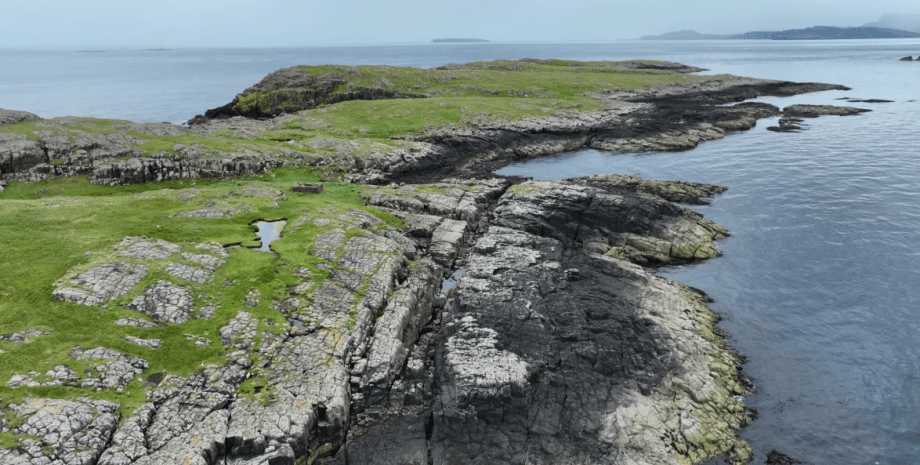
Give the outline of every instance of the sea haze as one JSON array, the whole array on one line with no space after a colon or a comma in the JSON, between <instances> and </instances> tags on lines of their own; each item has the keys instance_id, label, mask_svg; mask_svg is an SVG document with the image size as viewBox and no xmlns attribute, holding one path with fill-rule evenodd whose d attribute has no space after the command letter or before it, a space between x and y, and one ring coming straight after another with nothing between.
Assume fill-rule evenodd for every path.
<instances>
[{"instance_id":1,"label":"sea haze","mask_svg":"<svg viewBox=\"0 0 920 465\"><path fill-rule=\"evenodd\" d=\"M761 100L781 107L795 103L848 104L841 97L890 99L895 103L855 103L851 105L874 110L860 116L806 119L803 132L782 134L765 131L776 120L762 120L756 128L681 153L613 154L588 150L510 166L499 172L553 179L596 173L627 173L654 179L677 179L718 184L730 188L708 207L695 208L729 229L733 236L718 243L725 256L698 265L665 270L663 274L701 289L713 297L731 345L749 359L745 370L756 382L756 393L745 400L761 417L742 433L753 444L758 464L772 448L816 464L860 463L915 464L920 456L920 252L920 154L917 129L920 125L920 63L898 61L902 56L920 54L920 39L816 42L753 41L623 42L604 44L523 45L519 44L430 44L414 46L293 49L127 51L88 53L66 52L0 52L0 108L31 111L45 117L72 115L178 122L230 101L233 96L277 68L301 64L381 64L433 67L453 62L522 57L592 60L661 59L708 68L707 74L727 73L754 77L845 84L854 90Z\"/></svg>"}]
</instances>

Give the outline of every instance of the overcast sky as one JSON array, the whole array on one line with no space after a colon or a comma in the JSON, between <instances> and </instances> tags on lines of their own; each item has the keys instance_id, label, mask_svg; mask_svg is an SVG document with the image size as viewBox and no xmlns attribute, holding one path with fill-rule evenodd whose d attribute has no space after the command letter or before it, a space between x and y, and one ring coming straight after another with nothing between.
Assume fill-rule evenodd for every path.
<instances>
[{"instance_id":1,"label":"overcast sky","mask_svg":"<svg viewBox=\"0 0 920 465\"><path fill-rule=\"evenodd\" d=\"M0 19L0 48L79 48L307 46L428 42L433 38L470 37L501 41L549 42L564 41L604 41L688 29L711 33L735 33L753 30L778 30L818 25L853 26L876 20L882 13L920 13L920 3L916 0L713 0L607 0L374 0L32 0L4 2Z\"/></svg>"}]
</instances>

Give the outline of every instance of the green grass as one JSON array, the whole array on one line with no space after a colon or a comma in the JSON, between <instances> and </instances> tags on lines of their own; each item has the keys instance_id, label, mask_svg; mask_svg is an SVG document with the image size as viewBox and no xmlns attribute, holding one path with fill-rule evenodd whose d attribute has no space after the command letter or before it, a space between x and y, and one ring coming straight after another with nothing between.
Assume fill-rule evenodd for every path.
<instances>
[{"instance_id":1,"label":"green grass","mask_svg":"<svg viewBox=\"0 0 920 465\"><path fill-rule=\"evenodd\" d=\"M0 201L0 242L4 247L0 270L0 326L5 334L34 328L53 332L24 345L0 342L0 397L5 405L29 396L67 398L85 395L119 402L127 412L146 401L142 382L135 381L121 393L65 387L9 388L6 383L12 375L36 371L43 373L59 363L73 367L80 374L87 365L67 357L76 344L87 349L102 346L147 359L151 366L144 377L160 371L184 376L209 363L223 364L219 330L242 309L260 320L271 319L278 324L261 328L282 331L285 316L271 308L271 301L287 297L288 288L301 282L295 271L307 267L317 284L326 278L328 271L316 267L322 260L308 254L317 236L337 225L318 227L308 220L296 229L293 224L303 216L332 218L351 209L368 211L392 226L401 227L398 217L363 206L357 185L325 183L323 195L304 195L291 192L292 181L315 182L316 176L307 170L289 169L245 179L190 183L185 181L113 187L92 185L84 177L56 178L33 184L10 182ZM192 252L195 244L212 241L227 244L257 240L253 220L283 218L289 219L280 240L271 245L278 255L242 248L227 249L231 256L210 283L191 286L196 308L212 300L221 306L212 320L190 319L184 324L153 328L114 326L115 319L141 315L124 307L136 294L165 275L160 263L118 257L118 261L146 263L150 273L132 292L100 308L52 300L53 285L72 271L112 261L113 246L127 236L143 236L176 242ZM228 219L199 219L173 216L180 212L204 208L214 204L234 205L244 212ZM160 349L149 349L121 340L126 335L163 340ZM282 189L289 200L278 202L252 193L265 188ZM258 308L244 307L243 302L251 288L262 292ZM207 346L199 349L185 337L187 333L213 341ZM243 390L251 392L257 383L253 380Z\"/></svg>"},{"instance_id":2,"label":"green grass","mask_svg":"<svg viewBox=\"0 0 920 465\"><path fill-rule=\"evenodd\" d=\"M190 130L171 127L165 136L155 125L136 125L126 121L89 118L71 118L3 125L0 132L24 135L39 142L38 131L54 132L74 142L81 140L92 146L92 138L104 137L130 151L123 158L134 156L166 156L181 158L185 147L191 147L203 156L242 152L259 153L294 161L303 155L361 156L406 145L401 140L423 137L438 129L454 126L480 126L513 121L529 117L546 117L562 113L598 111L609 105L599 95L616 91L703 80L725 80L727 76L693 76L658 70L636 70L634 64L617 62L582 62L562 60L498 60L431 69L385 66L303 66L293 69L305 76L332 78L342 80L318 107L305 110L305 94L313 90L309 86L291 89L268 88L260 83L238 96L237 110L259 109L266 114L293 113L285 118L241 129ZM413 94L427 98L400 98L380 100L354 100L331 104L334 94L362 89L380 89L399 94ZM55 165L70 165L68 154L53 154ZM312 144L317 138L333 142ZM81 163L86 160L79 156L72 163Z\"/></svg>"}]
</instances>

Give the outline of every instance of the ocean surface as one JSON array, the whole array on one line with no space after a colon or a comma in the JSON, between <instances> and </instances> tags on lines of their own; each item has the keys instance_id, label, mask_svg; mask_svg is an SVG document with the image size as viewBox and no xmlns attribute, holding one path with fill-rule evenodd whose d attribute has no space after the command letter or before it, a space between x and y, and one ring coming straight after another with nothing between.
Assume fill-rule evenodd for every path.
<instances>
[{"instance_id":1,"label":"ocean surface","mask_svg":"<svg viewBox=\"0 0 920 465\"><path fill-rule=\"evenodd\" d=\"M747 357L745 372L755 380L756 392L745 400L761 417L741 433L752 443L759 464L771 448L815 464L920 464L920 84L920 63L898 61L902 56L920 54L920 39L832 41L716 41L684 42L625 41L603 44L441 44L333 48L60 52L0 51L0 108L30 111L44 117L71 115L150 121L182 122L203 111L227 103L239 92L278 68L302 64L383 64L428 67L478 60L532 57L592 60L662 59L710 69L705 73L725 73L764 78L845 84L854 90L758 100L781 106L797 103L847 104L840 97L889 99L895 103L855 103L850 105L874 110L859 116L809 119L800 133L774 133L765 130L777 120L762 120L754 129L680 153L617 154L586 150L502 168L501 173L556 179L596 173L618 173L719 184L730 188L710 206L693 208L730 229L732 236L718 243L725 256L698 265L664 270L661 274L704 290L713 297L731 346Z\"/></svg>"}]
</instances>

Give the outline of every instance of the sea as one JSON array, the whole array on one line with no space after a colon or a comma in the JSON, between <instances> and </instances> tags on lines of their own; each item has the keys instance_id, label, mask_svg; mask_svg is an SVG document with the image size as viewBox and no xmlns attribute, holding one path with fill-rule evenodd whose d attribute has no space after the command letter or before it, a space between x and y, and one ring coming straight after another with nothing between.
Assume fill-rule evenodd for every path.
<instances>
[{"instance_id":1,"label":"sea","mask_svg":"<svg viewBox=\"0 0 920 465\"><path fill-rule=\"evenodd\" d=\"M723 256L696 265L661 269L661 275L698 287L712 297L730 346L746 357L745 371L755 382L755 391L744 400L760 417L740 433L753 445L757 464L773 449L812 464L920 464L920 62L898 61L903 56L920 54L919 39L812 41L618 41L607 43L528 44L524 43L420 44L312 48L0 51L0 108L30 111L46 118L71 115L178 123L225 103L275 69L302 64L377 64L424 67L491 59L550 58L585 60L656 59L705 68L705 74L730 74L771 79L843 84L853 89L780 98L767 97L756 99L782 107L798 103L849 105L873 110L857 116L810 118L796 134L766 131L777 119L759 121L756 127L684 152L621 154L586 149L508 166L497 172L550 180L599 173L631 174L647 178L711 183L729 187L708 206L693 208L728 228L732 236L718 242ZM889 103L847 103L843 97L893 100Z\"/></svg>"}]
</instances>

